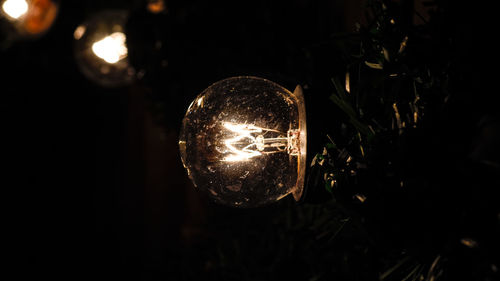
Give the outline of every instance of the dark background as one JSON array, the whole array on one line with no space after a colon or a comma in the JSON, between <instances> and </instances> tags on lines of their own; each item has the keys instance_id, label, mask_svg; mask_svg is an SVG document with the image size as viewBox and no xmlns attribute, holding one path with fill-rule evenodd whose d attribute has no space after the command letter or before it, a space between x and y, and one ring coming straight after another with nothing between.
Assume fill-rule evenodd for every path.
<instances>
[{"instance_id":1,"label":"dark background","mask_svg":"<svg viewBox=\"0 0 500 281\"><path fill-rule=\"evenodd\" d=\"M212 82L235 75L255 75L271 79L292 90L297 84L314 86L318 89L331 90L330 77L344 73L341 59L329 45L334 35L353 31L354 23L363 19L363 1L169 1L169 19L149 17L140 11L141 1L97 1L62 1L58 17L51 30L41 38L16 42L0 53L1 81L0 95L2 154L2 230L6 256L15 280L37 277L66 280L110 279L145 280L197 280L201 279L264 280L287 277L285 267L290 266L301 272L301 265L286 260L281 262L282 268L265 270L266 265L258 262L269 260L264 237L274 231L270 217L275 217L291 203L291 199L262 209L240 210L215 205L194 190L186 176L178 155L177 136L183 114L191 100ZM135 22L131 22L130 52L136 52L133 62L142 67L157 67L155 59L141 56L148 53L154 34L138 32L140 26L148 26L156 30L169 30L159 37L168 45L166 52L157 55L168 59L168 68L147 72L144 80L129 87L112 89L104 88L86 79L79 71L73 56L73 30L89 15L98 10L115 7L133 9ZM487 135L482 139L474 126L486 115L491 116L496 110L492 95L497 92L486 92L493 80L487 68L492 42L490 37L478 32L488 30L490 18L483 14L488 7L470 4L454 7L448 22L456 34L459 63L455 71L467 80L456 102L457 117L453 132L463 129L463 137L455 142L466 147L473 141L496 143L498 136ZM216 256L220 261L220 246L242 237L255 248L243 256L254 256L255 263L235 270L234 275L218 275L210 269L219 267L210 263ZM492 143L477 150L480 155L494 155L498 150L491 152ZM292 275L303 280L308 280L311 276ZM349 280L355 279L344 272Z\"/></svg>"}]
</instances>

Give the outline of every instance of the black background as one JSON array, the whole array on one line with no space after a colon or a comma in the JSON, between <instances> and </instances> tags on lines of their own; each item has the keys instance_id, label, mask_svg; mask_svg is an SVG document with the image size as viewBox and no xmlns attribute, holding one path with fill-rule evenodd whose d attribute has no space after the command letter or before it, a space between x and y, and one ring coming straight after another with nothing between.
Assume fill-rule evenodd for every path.
<instances>
[{"instance_id":1,"label":"black background","mask_svg":"<svg viewBox=\"0 0 500 281\"><path fill-rule=\"evenodd\" d=\"M1 109L4 170L2 180L5 242L8 265L18 280L45 276L52 279L77 280L82 279L173 280L190 268L177 268L183 255L194 268L204 251L214 251L209 248L197 252L190 239L202 233L208 214L215 214L215 221L226 227L231 224L246 225L248 220L265 220L268 209L250 211L229 209L212 205L194 191L181 165L176 142L182 116L192 98L213 82L234 75L255 75L272 78L293 90L304 71L297 61L302 60L301 48L342 29L343 18L340 12L346 4L299 1L256 1L241 3L237 1L172 1L169 7L174 13L171 23L153 20L154 30L174 29L169 38L169 66L177 69L168 72L173 87L159 74L149 74L146 86L134 86L115 89L104 88L88 80L80 73L73 54L73 30L94 12L109 8L134 9L141 7L141 1L62 1L57 19L52 28L40 38L17 41L1 53L2 78ZM174 88L174 94L166 93L165 117L156 117L148 112L152 108L145 97L151 87L157 96ZM138 41L136 47L140 53L150 42ZM148 23L138 11L137 24ZM323 8L334 13L330 16ZM326 79L330 73L322 73Z\"/></svg>"},{"instance_id":2,"label":"black background","mask_svg":"<svg viewBox=\"0 0 500 281\"><path fill-rule=\"evenodd\" d=\"M234 75L254 75L266 77L292 90L298 84L313 84L319 89L329 89L329 79L343 70L339 56L327 48L333 34L353 31L353 24L363 16L363 4L349 1L171 1L168 8L172 16L168 21L152 19L150 24L161 23L168 29L166 57L169 61L168 69L158 73L147 72L145 81L129 87L114 89L103 88L86 79L79 71L73 56L73 30L90 14L104 8L139 8L141 1L97 1L62 1L57 21L48 33L37 39L16 42L0 53L1 80L0 93L2 156L2 233L8 265L18 280L35 277L66 280L94 279L167 280L190 279L183 272L191 270L198 273L205 265L199 261L216 249L202 242L217 240L216 233L205 231L212 228L244 230L266 226L266 218L280 211L280 205L254 210L237 210L214 205L193 189L181 165L176 142L182 116L192 98L213 82ZM454 9L449 23L456 32L458 62L454 71L464 78L464 87L460 89L449 130L460 151L466 150L477 141L476 153L498 160L498 150L492 149L499 137L494 133L481 137L475 126L484 116L495 116L496 105L492 103L496 90L488 91L494 80L487 66L493 54L491 36L488 32L490 18L484 14L488 7L470 3ZM134 29L145 21L139 11L130 30L136 37L129 49L138 51L135 63L144 66L143 46L139 43L150 35L134 33ZM162 107L156 110L150 96L161 99Z\"/></svg>"}]
</instances>

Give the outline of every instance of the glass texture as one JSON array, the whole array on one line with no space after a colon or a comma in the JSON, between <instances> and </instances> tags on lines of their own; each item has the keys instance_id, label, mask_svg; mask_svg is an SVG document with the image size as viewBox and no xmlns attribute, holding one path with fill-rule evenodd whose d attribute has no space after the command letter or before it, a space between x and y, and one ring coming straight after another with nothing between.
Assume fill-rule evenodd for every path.
<instances>
[{"instance_id":1,"label":"glass texture","mask_svg":"<svg viewBox=\"0 0 500 281\"><path fill-rule=\"evenodd\" d=\"M306 137L305 108L302 93L299 86L293 94L280 85L262 78L245 76L228 78L213 84L196 97L189 107L183 120L179 142L181 157L190 178L196 187L205 192L217 202L237 207L256 207L274 202L292 193L297 201L301 196L305 171Z\"/></svg>"}]
</instances>

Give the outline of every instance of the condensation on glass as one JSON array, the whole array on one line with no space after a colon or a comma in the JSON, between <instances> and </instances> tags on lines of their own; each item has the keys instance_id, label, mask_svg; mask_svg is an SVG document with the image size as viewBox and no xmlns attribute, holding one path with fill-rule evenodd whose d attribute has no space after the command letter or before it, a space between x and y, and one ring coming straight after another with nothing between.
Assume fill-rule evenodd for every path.
<instances>
[{"instance_id":1,"label":"condensation on glass","mask_svg":"<svg viewBox=\"0 0 500 281\"><path fill-rule=\"evenodd\" d=\"M129 84L135 79L135 72L134 68L130 66L128 58L128 51L126 43L125 25L128 17L128 12L124 10L107 10L95 14L75 29L73 36L75 40L74 49L74 54L78 65L82 73L90 80L104 87L117 87Z\"/></svg>"},{"instance_id":2,"label":"condensation on glass","mask_svg":"<svg viewBox=\"0 0 500 281\"><path fill-rule=\"evenodd\" d=\"M256 77L243 76L229 78L215 83L198 95L189 107L183 120L179 143L182 161L190 178L196 187L205 192L217 202L237 207L256 207L274 202L290 194L298 201L301 196L304 184L306 149L306 125L304 100L301 88L298 85L293 93L281 86L268 80Z\"/></svg>"}]
</instances>

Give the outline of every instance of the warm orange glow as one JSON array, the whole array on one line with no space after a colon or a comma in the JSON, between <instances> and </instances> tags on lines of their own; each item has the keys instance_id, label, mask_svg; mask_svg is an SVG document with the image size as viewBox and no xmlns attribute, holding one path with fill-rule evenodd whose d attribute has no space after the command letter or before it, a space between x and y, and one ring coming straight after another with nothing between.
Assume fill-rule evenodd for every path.
<instances>
[{"instance_id":1,"label":"warm orange glow","mask_svg":"<svg viewBox=\"0 0 500 281\"><path fill-rule=\"evenodd\" d=\"M32 34L38 34L48 30L53 23L57 15L58 7L53 1L49 0L32 0L29 5L29 9L26 16L25 27L26 31Z\"/></svg>"},{"instance_id":2,"label":"warm orange glow","mask_svg":"<svg viewBox=\"0 0 500 281\"><path fill-rule=\"evenodd\" d=\"M156 14L164 11L165 9L165 4L163 0L153 0L148 3L147 7L149 11Z\"/></svg>"},{"instance_id":3,"label":"warm orange glow","mask_svg":"<svg viewBox=\"0 0 500 281\"><path fill-rule=\"evenodd\" d=\"M125 44L126 38L125 34L120 32L116 32L96 42L92 46L92 50L96 56L104 60L109 63L113 64L127 57L128 52L127 48Z\"/></svg>"}]
</instances>

